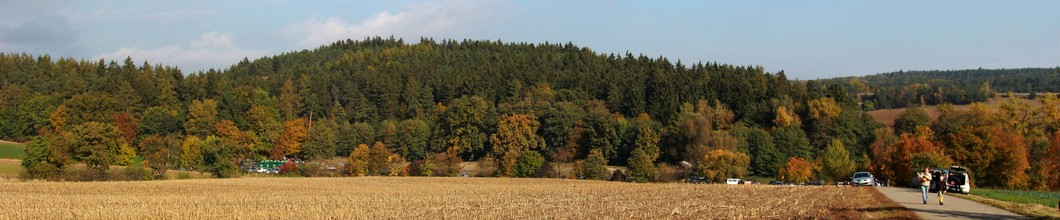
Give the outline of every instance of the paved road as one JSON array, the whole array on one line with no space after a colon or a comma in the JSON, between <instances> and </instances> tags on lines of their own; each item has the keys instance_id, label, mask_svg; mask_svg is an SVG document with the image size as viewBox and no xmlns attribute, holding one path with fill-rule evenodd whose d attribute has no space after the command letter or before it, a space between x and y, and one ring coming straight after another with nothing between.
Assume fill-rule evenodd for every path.
<instances>
[{"instance_id":1,"label":"paved road","mask_svg":"<svg viewBox=\"0 0 1060 220\"><path fill-rule=\"evenodd\" d=\"M877 187L877 189L891 200L908 208L924 219L1028 219L1028 218L997 208L953 196L946 195L944 199L945 205L938 205L938 198L936 194L929 193L927 204L923 204L920 190L916 188Z\"/></svg>"}]
</instances>

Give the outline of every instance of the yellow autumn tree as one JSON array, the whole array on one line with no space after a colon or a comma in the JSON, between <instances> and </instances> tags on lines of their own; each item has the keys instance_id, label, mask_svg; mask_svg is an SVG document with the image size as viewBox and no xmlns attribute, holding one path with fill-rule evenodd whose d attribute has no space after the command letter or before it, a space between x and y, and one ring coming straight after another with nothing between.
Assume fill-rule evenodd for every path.
<instances>
[{"instance_id":1,"label":"yellow autumn tree","mask_svg":"<svg viewBox=\"0 0 1060 220\"><path fill-rule=\"evenodd\" d=\"M353 151L348 158L346 168L346 173L352 176L365 176L369 174L369 162L371 155L368 145L364 144L359 144Z\"/></svg>"},{"instance_id":2,"label":"yellow autumn tree","mask_svg":"<svg viewBox=\"0 0 1060 220\"><path fill-rule=\"evenodd\" d=\"M822 121L829 121L835 118L840 114L842 110L839 106L834 99L829 97L830 98L822 98L808 101L809 111L809 117L815 120Z\"/></svg>"},{"instance_id":3,"label":"yellow autumn tree","mask_svg":"<svg viewBox=\"0 0 1060 220\"><path fill-rule=\"evenodd\" d=\"M801 122L797 114L793 110L788 108L784 106L779 106L776 110L776 117L774 121L776 126L781 127L792 125L800 125Z\"/></svg>"},{"instance_id":4,"label":"yellow autumn tree","mask_svg":"<svg viewBox=\"0 0 1060 220\"><path fill-rule=\"evenodd\" d=\"M499 175L509 177L513 175L515 166L521 152L529 150L535 150L543 148L545 144L544 139L537 134L539 123L534 115L512 114L502 117L498 124L497 132L490 136L490 142L493 147L492 152L495 158L500 158L502 161Z\"/></svg>"}]
</instances>

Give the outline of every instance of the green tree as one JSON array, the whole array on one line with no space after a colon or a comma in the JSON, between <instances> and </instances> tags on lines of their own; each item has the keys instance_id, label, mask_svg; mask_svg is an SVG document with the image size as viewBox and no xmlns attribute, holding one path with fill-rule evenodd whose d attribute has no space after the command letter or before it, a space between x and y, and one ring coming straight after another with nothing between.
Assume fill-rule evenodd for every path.
<instances>
[{"instance_id":1,"label":"green tree","mask_svg":"<svg viewBox=\"0 0 1060 220\"><path fill-rule=\"evenodd\" d=\"M303 97L299 96L298 91L299 91L295 86L292 80L288 79L289 80L284 81L280 94L279 99L279 110L282 114L284 120L293 120L298 117L298 113L303 107L302 101Z\"/></svg>"},{"instance_id":2,"label":"green tree","mask_svg":"<svg viewBox=\"0 0 1060 220\"><path fill-rule=\"evenodd\" d=\"M921 108L916 106L909 107L895 119L893 128L894 126L895 134L899 135L905 133L914 134L917 126L928 126L930 122L930 119L926 111Z\"/></svg>"},{"instance_id":3,"label":"green tree","mask_svg":"<svg viewBox=\"0 0 1060 220\"><path fill-rule=\"evenodd\" d=\"M754 175L763 176L776 176L776 172L783 164L786 157L782 151L776 147L775 142L770 134L765 130L755 127L748 128L739 130L738 137L739 149L747 149L746 154L752 155L750 163L750 170Z\"/></svg>"},{"instance_id":4,"label":"green tree","mask_svg":"<svg viewBox=\"0 0 1060 220\"><path fill-rule=\"evenodd\" d=\"M158 106L155 106L147 108L143 114L139 129L141 135L150 134L169 135L167 134L177 133L182 130L181 120L177 111Z\"/></svg>"},{"instance_id":5,"label":"green tree","mask_svg":"<svg viewBox=\"0 0 1060 220\"><path fill-rule=\"evenodd\" d=\"M279 121L279 113L273 108L266 106L252 105L245 115L248 125L247 129L256 133L257 135L257 139L252 150L255 154L264 157L270 156L270 150L277 146L281 135L284 131L284 124Z\"/></svg>"},{"instance_id":6,"label":"green tree","mask_svg":"<svg viewBox=\"0 0 1060 220\"><path fill-rule=\"evenodd\" d=\"M574 133L576 122L585 116L584 110L579 107L574 103L570 102L557 102L545 111L540 119L541 121L540 135L546 140L548 148L547 152L551 159L557 160L557 154L565 150L565 146L569 146L567 142L578 139L570 137L576 133ZM568 162L571 156L568 152L561 161L566 160Z\"/></svg>"},{"instance_id":7,"label":"green tree","mask_svg":"<svg viewBox=\"0 0 1060 220\"><path fill-rule=\"evenodd\" d=\"M357 145L362 144L375 143L375 128L370 125L371 124L361 122L350 124L351 123L342 122L336 132L337 155L349 155Z\"/></svg>"},{"instance_id":8,"label":"green tree","mask_svg":"<svg viewBox=\"0 0 1060 220\"><path fill-rule=\"evenodd\" d=\"M459 146L461 151L465 154L472 160L486 153L485 144L489 139L488 134L493 123L490 120L496 117L494 108L482 98L477 96L473 96L469 97L465 96L454 100L442 114L442 118L438 124L439 127L437 137L439 137L444 146Z\"/></svg>"},{"instance_id":9,"label":"green tree","mask_svg":"<svg viewBox=\"0 0 1060 220\"><path fill-rule=\"evenodd\" d=\"M66 155L62 150L62 146L56 146L51 137L41 136L33 137L30 142L26 143L25 155L21 161L21 165L25 170L27 177L37 179L49 179L59 176L70 162Z\"/></svg>"},{"instance_id":10,"label":"green tree","mask_svg":"<svg viewBox=\"0 0 1060 220\"><path fill-rule=\"evenodd\" d=\"M536 151L528 150L520 153L515 166L514 171L515 177L532 177L541 168L545 161L542 155Z\"/></svg>"},{"instance_id":11,"label":"green tree","mask_svg":"<svg viewBox=\"0 0 1060 220\"><path fill-rule=\"evenodd\" d=\"M181 145L180 162L180 166L189 170L199 170L203 165L203 143L201 139L195 136L186 136L183 141Z\"/></svg>"},{"instance_id":12,"label":"green tree","mask_svg":"<svg viewBox=\"0 0 1060 220\"><path fill-rule=\"evenodd\" d=\"M789 157L812 158L814 152L804 131L797 126L782 126L774 128L772 134L775 145L784 153L784 156Z\"/></svg>"},{"instance_id":13,"label":"green tree","mask_svg":"<svg viewBox=\"0 0 1060 220\"><path fill-rule=\"evenodd\" d=\"M582 172L575 174L581 176L582 176L586 179L601 180L607 179L610 175L607 168L606 160L603 155L599 149L591 150L588 156L585 160L580 160L579 163L581 165L579 170Z\"/></svg>"},{"instance_id":14,"label":"green tree","mask_svg":"<svg viewBox=\"0 0 1060 220\"><path fill-rule=\"evenodd\" d=\"M660 137L658 133L653 130L650 126L641 126L637 131L633 143L635 149L642 149L647 155L651 159L652 163L659 158L660 154L660 150L658 144L660 140Z\"/></svg>"},{"instance_id":15,"label":"green tree","mask_svg":"<svg viewBox=\"0 0 1060 220\"><path fill-rule=\"evenodd\" d=\"M428 142L430 138L431 131L429 126L425 121L417 119L409 119L401 122L397 129L397 142L395 143L400 149L398 153L404 157L413 160L423 159L426 158L428 151Z\"/></svg>"},{"instance_id":16,"label":"green tree","mask_svg":"<svg viewBox=\"0 0 1060 220\"><path fill-rule=\"evenodd\" d=\"M652 159L649 154L645 153L643 149L638 148L633 150L628 162L629 166L629 172L627 178L628 181L635 182L647 182L652 180L655 174L655 168Z\"/></svg>"},{"instance_id":17,"label":"green tree","mask_svg":"<svg viewBox=\"0 0 1060 220\"><path fill-rule=\"evenodd\" d=\"M851 160L850 155L840 140L832 140L832 143L828 145L828 146L821 157L822 175L826 180L835 181L847 179L854 171L856 165L853 160Z\"/></svg>"},{"instance_id":18,"label":"green tree","mask_svg":"<svg viewBox=\"0 0 1060 220\"><path fill-rule=\"evenodd\" d=\"M319 159L325 159L336 156L336 135L332 126L327 123L316 123L310 130L307 138L302 148L301 154L303 158L308 160Z\"/></svg>"},{"instance_id":19,"label":"green tree","mask_svg":"<svg viewBox=\"0 0 1060 220\"><path fill-rule=\"evenodd\" d=\"M192 101L188 108L187 121L184 125L186 134L190 135L203 136L214 135L214 126L218 121L217 102L211 99L201 100L196 100Z\"/></svg>"},{"instance_id":20,"label":"green tree","mask_svg":"<svg viewBox=\"0 0 1060 220\"><path fill-rule=\"evenodd\" d=\"M203 166L204 170L219 178L230 178L238 175L239 169L237 163L239 159L238 156L238 147L229 142L215 136L209 136L202 142L202 150Z\"/></svg>"},{"instance_id":21,"label":"green tree","mask_svg":"<svg viewBox=\"0 0 1060 220\"><path fill-rule=\"evenodd\" d=\"M89 122L72 127L70 131L65 134L66 138L69 142L72 149L77 160L84 163L101 176L109 169L109 166L114 164L120 152L120 147L125 144L118 130L112 125L96 122Z\"/></svg>"}]
</instances>

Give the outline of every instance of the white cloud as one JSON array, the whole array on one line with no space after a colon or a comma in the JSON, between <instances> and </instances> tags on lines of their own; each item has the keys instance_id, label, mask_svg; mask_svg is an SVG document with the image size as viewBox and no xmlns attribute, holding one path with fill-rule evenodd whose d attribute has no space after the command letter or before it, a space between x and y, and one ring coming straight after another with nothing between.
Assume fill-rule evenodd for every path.
<instances>
[{"instance_id":1,"label":"white cloud","mask_svg":"<svg viewBox=\"0 0 1060 220\"><path fill-rule=\"evenodd\" d=\"M186 47L172 46L166 46L151 48L123 47L113 52L94 55L93 59L123 60L127 57L131 57L135 60L146 60L151 63L160 63L164 65L175 65L188 72L211 68L222 69L234 64L246 57L256 58L265 54L264 50L252 49L237 45L229 33L207 32L198 39L191 41Z\"/></svg>"},{"instance_id":2,"label":"white cloud","mask_svg":"<svg viewBox=\"0 0 1060 220\"><path fill-rule=\"evenodd\" d=\"M455 37L454 35L463 34L494 22L504 9L504 5L496 1L449 0L445 1L433 1L409 6L406 10L395 13L385 11L377 14L357 24L350 24L338 17L331 17L326 19L312 18L300 23L289 26L285 31L289 34L299 37L299 46L311 48L345 39L360 39L370 36L392 36L417 39L422 36L433 37Z\"/></svg>"}]
</instances>

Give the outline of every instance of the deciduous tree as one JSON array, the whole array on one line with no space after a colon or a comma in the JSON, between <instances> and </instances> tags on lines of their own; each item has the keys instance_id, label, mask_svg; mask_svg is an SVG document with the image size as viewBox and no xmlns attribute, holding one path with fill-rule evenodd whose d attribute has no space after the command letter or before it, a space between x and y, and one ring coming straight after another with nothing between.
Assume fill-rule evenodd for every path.
<instances>
[{"instance_id":1,"label":"deciduous tree","mask_svg":"<svg viewBox=\"0 0 1060 220\"><path fill-rule=\"evenodd\" d=\"M211 99L204 100L195 100L188 106L188 120L184 125L186 134L190 135L203 136L214 135L214 126L218 121L217 117L218 113L217 108L217 102Z\"/></svg>"},{"instance_id":2,"label":"deciduous tree","mask_svg":"<svg viewBox=\"0 0 1060 220\"><path fill-rule=\"evenodd\" d=\"M707 179L716 182L720 182L724 181L728 178L742 178L744 175L750 164L750 159L747 155L743 153L726 150L717 149L709 152L697 166L697 173Z\"/></svg>"},{"instance_id":3,"label":"deciduous tree","mask_svg":"<svg viewBox=\"0 0 1060 220\"><path fill-rule=\"evenodd\" d=\"M802 158L798 157L791 157L785 165L778 171L778 175L779 179L791 183L803 183L808 181L813 175L814 165L808 161Z\"/></svg>"},{"instance_id":4,"label":"deciduous tree","mask_svg":"<svg viewBox=\"0 0 1060 220\"><path fill-rule=\"evenodd\" d=\"M497 133L490 137L490 142L492 146L492 154L497 158L501 158L501 176L512 176L514 171L515 166L520 153L525 151L541 149L545 147L544 139L537 135L539 123L534 116L530 115L513 114L504 116L498 124Z\"/></svg>"},{"instance_id":5,"label":"deciduous tree","mask_svg":"<svg viewBox=\"0 0 1060 220\"><path fill-rule=\"evenodd\" d=\"M832 143L828 145L828 146L819 159L821 160L822 171L821 173L824 178L829 181L837 181L847 179L854 172L855 164L846 148L840 140L832 140Z\"/></svg>"}]
</instances>

